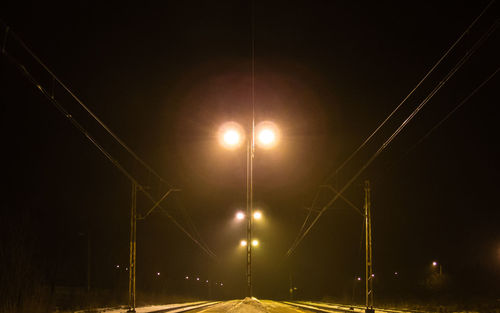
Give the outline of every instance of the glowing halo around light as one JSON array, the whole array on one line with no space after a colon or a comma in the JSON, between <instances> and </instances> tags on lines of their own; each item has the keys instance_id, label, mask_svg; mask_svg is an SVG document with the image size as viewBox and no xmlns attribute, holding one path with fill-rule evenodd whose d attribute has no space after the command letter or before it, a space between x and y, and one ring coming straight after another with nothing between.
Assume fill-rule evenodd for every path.
<instances>
[{"instance_id":1,"label":"glowing halo around light","mask_svg":"<svg viewBox=\"0 0 500 313\"><path fill-rule=\"evenodd\" d=\"M242 212L240 211L236 213L236 219L239 220L243 220L245 218L245 214Z\"/></svg>"},{"instance_id":2,"label":"glowing halo around light","mask_svg":"<svg viewBox=\"0 0 500 313\"><path fill-rule=\"evenodd\" d=\"M280 133L278 127L272 122L268 121L264 121L256 125L255 133L256 137L256 142L260 147L265 149L269 149L275 146L279 141L280 137Z\"/></svg>"},{"instance_id":3,"label":"glowing halo around light","mask_svg":"<svg viewBox=\"0 0 500 313\"><path fill-rule=\"evenodd\" d=\"M226 122L219 127L218 134L219 142L224 148L229 149L235 149L239 147L244 141L245 137L243 128L239 124L235 122Z\"/></svg>"}]
</instances>

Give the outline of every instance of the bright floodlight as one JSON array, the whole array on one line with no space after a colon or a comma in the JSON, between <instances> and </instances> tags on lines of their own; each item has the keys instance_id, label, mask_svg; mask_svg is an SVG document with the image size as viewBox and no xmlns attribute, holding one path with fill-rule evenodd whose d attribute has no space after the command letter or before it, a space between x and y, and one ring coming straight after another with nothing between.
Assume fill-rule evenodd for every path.
<instances>
[{"instance_id":1,"label":"bright floodlight","mask_svg":"<svg viewBox=\"0 0 500 313\"><path fill-rule=\"evenodd\" d=\"M259 241L257 240L253 240L252 242L252 246L258 246L259 245Z\"/></svg>"},{"instance_id":2,"label":"bright floodlight","mask_svg":"<svg viewBox=\"0 0 500 313\"><path fill-rule=\"evenodd\" d=\"M218 136L220 144L224 147L228 149L234 149L240 146L244 139L244 132L242 127L238 123L234 122L226 122L219 128L218 132Z\"/></svg>"},{"instance_id":3,"label":"bright floodlight","mask_svg":"<svg viewBox=\"0 0 500 313\"><path fill-rule=\"evenodd\" d=\"M260 123L256 127L257 143L260 147L268 149L274 147L278 143L279 139L279 131L276 125L269 121L265 121Z\"/></svg>"},{"instance_id":4,"label":"bright floodlight","mask_svg":"<svg viewBox=\"0 0 500 313\"><path fill-rule=\"evenodd\" d=\"M244 213L240 211L241 212L237 212L236 214L236 218L239 220L243 220L245 218L245 214Z\"/></svg>"},{"instance_id":5,"label":"bright floodlight","mask_svg":"<svg viewBox=\"0 0 500 313\"><path fill-rule=\"evenodd\" d=\"M274 132L270 129L263 129L259 134L258 138L261 143L265 145L267 145L271 144L275 141L276 137Z\"/></svg>"},{"instance_id":6,"label":"bright floodlight","mask_svg":"<svg viewBox=\"0 0 500 313\"><path fill-rule=\"evenodd\" d=\"M258 220L262 218L262 213L259 211L255 211L253 215L254 219L257 219Z\"/></svg>"},{"instance_id":7,"label":"bright floodlight","mask_svg":"<svg viewBox=\"0 0 500 313\"><path fill-rule=\"evenodd\" d=\"M236 145L238 144L240 140L240 136L238 132L234 130L229 130L225 133L223 138L226 144L231 145Z\"/></svg>"},{"instance_id":8,"label":"bright floodlight","mask_svg":"<svg viewBox=\"0 0 500 313\"><path fill-rule=\"evenodd\" d=\"M247 241L245 240L241 240L240 242L240 246L246 246L247 245Z\"/></svg>"}]
</instances>

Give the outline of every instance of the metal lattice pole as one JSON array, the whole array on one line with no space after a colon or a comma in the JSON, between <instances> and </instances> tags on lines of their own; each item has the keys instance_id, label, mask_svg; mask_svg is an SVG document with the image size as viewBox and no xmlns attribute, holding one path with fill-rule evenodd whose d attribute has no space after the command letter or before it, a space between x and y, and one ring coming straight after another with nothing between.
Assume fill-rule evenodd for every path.
<instances>
[{"instance_id":1,"label":"metal lattice pole","mask_svg":"<svg viewBox=\"0 0 500 313\"><path fill-rule=\"evenodd\" d=\"M367 179L365 182L365 201L364 205L365 225L365 243L366 251L365 258L366 262L365 275L365 281L366 307L366 312L373 312L373 281L374 277L373 274L372 251L372 244L371 223L370 200L370 184Z\"/></svg>"},{"instance_id":2,"label":"metal lattice pole","mask_svg":"<svg viewBox=\"0 0 500 313\"><path fill-rule=\"evenodd\" d=\"M131 206L130 243L129 273L129 298L128 305L129 303L129 308L128 312L136 312L135 308L136 306L135 281L136 281L136 240L137 228L136 230L137 222L137 212L136 208L137 204L137 185L134 183L132 183Z\"/></svg>"}]
</instances>

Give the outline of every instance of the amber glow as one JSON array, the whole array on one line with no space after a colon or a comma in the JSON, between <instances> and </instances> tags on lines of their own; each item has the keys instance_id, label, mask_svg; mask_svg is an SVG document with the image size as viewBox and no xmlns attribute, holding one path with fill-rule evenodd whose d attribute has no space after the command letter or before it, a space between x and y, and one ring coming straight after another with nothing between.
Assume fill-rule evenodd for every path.
<instances>
[{"instance_id":1,"label":"amber glow","mask_svg":"<svg viewBox=\"0 0 500 313\"><path fill-rule=\"evenodd\" d=\"M226 122L219 128L218 133L219 143L227 149L235 149L239 147L243 142L245 137L243 129L238 123L234 122Z\"/></svg>"},{"instance_id":2,"label":"amber glow","mask_svg":"<svg viewBox=\"0 0 500 313\"><path fill-rule=\"evenodd\" d=\"M273 123L269 121L265 121L260 123L256 126L256 143L262 148L268 149L274 147L278 143L279 139L279 130L277 126Z\"/></svg>"},{"instance_id":3,"label":"amber glow","mask_svg":"<svg viewBox=\"0 0 500 313\"><path fill-rule=\"evenodd\" d=\"M243 220L245 218L245 214L244 213L240 211L241 212L237 212L236 215L236 219L239 220Z\"/></svg>"}]
</instances>

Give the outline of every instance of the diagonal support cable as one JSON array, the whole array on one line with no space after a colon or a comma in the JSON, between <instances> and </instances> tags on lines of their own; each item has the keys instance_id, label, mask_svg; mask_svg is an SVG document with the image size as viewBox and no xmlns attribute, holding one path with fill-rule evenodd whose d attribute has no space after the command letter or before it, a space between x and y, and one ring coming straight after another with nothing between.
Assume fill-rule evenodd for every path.
<instances>
[{"instance_id":1,"label":"diagonal support cable","mask_svg":"<svg viewBox=\"0 0 500 313\"><path fill-rule=\"evenodd\" d=\"M142 192L152 203L163 210L166 215L174 224L177 227L193 241L197 245L214 260L217 256L211 251L205 247L191 234L171 215L161 206L160 201L156 201L152 195L147 191L145 187L141 184L108 152L104 148L57 100L39 83L27 69L27 68L6 52L8 51L2 51L4 56L15 65L23 75L52 103L70 122L77 129L115 166L120 172L126 176L128 180L137 186L138 190ZM174 189L169 190L173 191Z\"/></svg>"},{"instance_id":2,"label":"diagonal support cable","mask_svg":"<svg viewBox=\"0 0 500 313\"><path fill-rule=\"evenodd\" d=\"M149 165L141 158L102 121L89 107L84 104L82 100L75 95L51 70L24 42L16 33L10 30L9 26L0 21L4 26L6 30L5 33L4 42L2 48L2 53L7 53L5 48L8 35L15 39L20 45L53 79L53 82L57 82L91 117L117 142L137 161L162 182L172 188L174 186L164 179Z\"/></svg>"},{"instance_id":3,"label":"diagonal support cable","mask_svg":"<svg viewBox=\"0 0 500 313\"><path fill-rule=\"evenodd\" d=\"M286 256L290 256L296 248L309 232L323 214L342 194L366 169L387 147L418 113L447 82L462 66L473 54L489 37L497 28L500 23L500 19L497 19L492 25L475 43L457 63L424 99L393 133L379 148L370 158L354 175L344 186L321 210L300 237L287 252Z\"/></svg>"}]
</instances>

